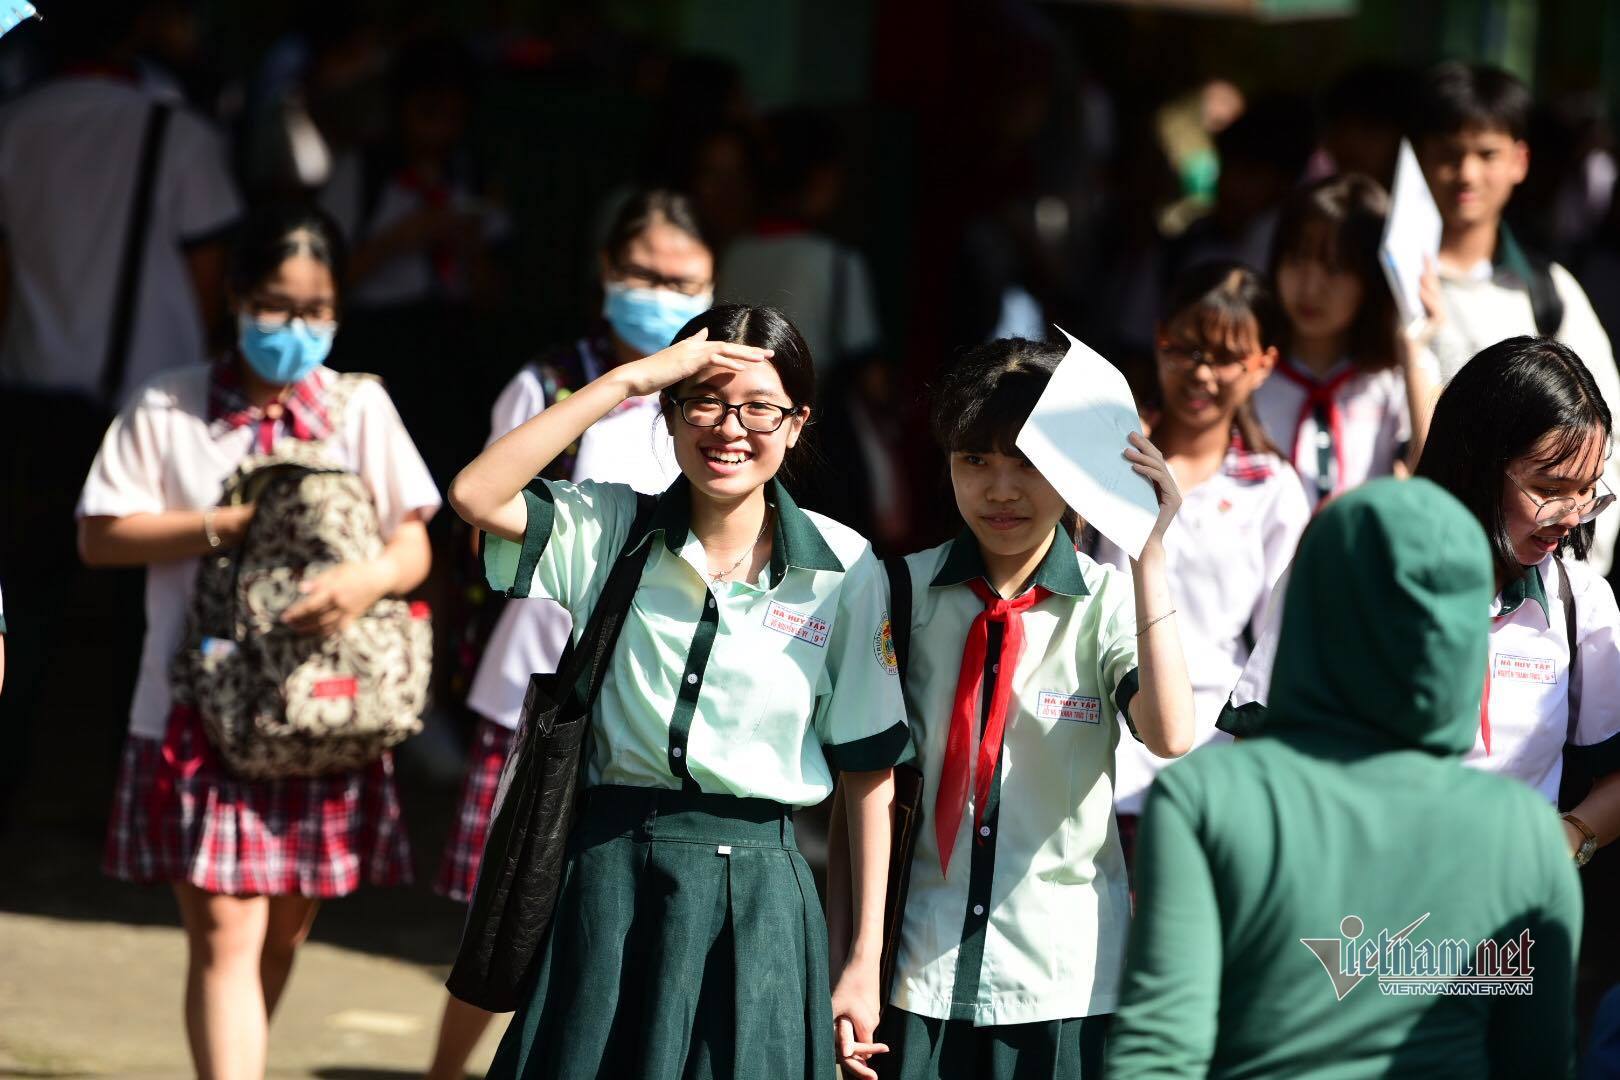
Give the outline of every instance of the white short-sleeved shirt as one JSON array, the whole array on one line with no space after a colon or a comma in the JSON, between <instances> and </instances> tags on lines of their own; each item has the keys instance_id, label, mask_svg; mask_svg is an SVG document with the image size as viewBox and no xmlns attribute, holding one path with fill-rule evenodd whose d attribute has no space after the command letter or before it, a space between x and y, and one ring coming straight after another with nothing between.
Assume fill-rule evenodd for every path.
<instances>
[{"instance_id":1,"label":"white short-sleeved shirt","mask_svg":"<svg viewBox=\"0 0 1620 1080\"><path fill-rule=\"evenodd\" d=\"M195 365L163 373L141 388L111 425L89 473L77 509L77 516L122 516L178 510L201 510L217 505L227 476L255 450L256 424L231 428L209 420L209 393L214 367ZM381 383L368 379L356 388L326 446L336 465L356 472L365 482L375 501L384 537L390 537L407 515L417 511L428 517L441 505L438 490ZM131 735L163 738L170 706L169 665L183 637L199 559L186 558L148 565L145 595L146 633L130 719ZM322 367L312 378L328 380L337 376ZM287 438L284 428L278 428L278 438Z\"/></svg>"},{"instance_id":2,"label":"white short-sleeved shirt","mask_svg":"<svg viewBox=\"0 0 1620 1080\"><path fill-rule=\"evenodd\" d=\"M100 76L65 78L48 83L0 110L0 224L8 254L10 301L0 346L0 385L97 395L133 198L132 190L152 96L135 83ZM185 258L186 245L215 238L241 214L222 141L203 120L182 108L172 110L155 176L151 220L143 257L123 394L165 369L206 360L205 334Z\"/></svg>"},{"instance_id":3,"label":"white short-sleeved shirt","mask_svg":"<svg viewBox=\"0 0 1620 1080\"><path fill-rule=\"evenodd\" d=\"M1028 1023L1108 1013L1116 1006L1130 916L1129 889L1113 811L1112 773L1124 715L1138 684L1134 599L1129 578L1076 552L1061 529L1030 583L1049 592L1021 615L1025 644L1015 663L1004 740L981 814L970 791L945 873L933 819L968 631L985 606L969 583L985 575L982 553L970 531L942 546L905 557L913 598L905 698L917 760L924 777L924 823L917 835L891 1002L918 1015L988 1026ZM990 624L979 716L970 746L974 760L1006 639L1000 625Z\"/></svg>"},{"instance_id":4,"label":"white short-sleeved shirt","mask_svg":"<svg viewBox=\"0 0 1620 1080\"><path fill-rule=\"evenodd\" d=\"M1487 679L1481 702L1481 723L1464 764L1523 780L1552 802L1557 801L1566 743L1589 758L1597 775L1620 771L1620 613L1609 585L1593 568L1578 560L1550 556L1509 585L1491 603ZM1240 736L1254 718L1243 713L1265 706L1280 633L1281 603L1272 607L1266 627L1231 698L1231 711L1221 721ZM1568 703L1570 650L1567 619L1559 585L1562 570L1567 570L1580 652L1581 705L1574 736L1570 739Z\"/></svg>"},{"instance_id":5,"label":"white short-sleeved shirt","mask_svg":"<svg viewBox=\"0 0 1620 1080\"><path fill-rule=\"evenodd\" d=\"M691 488L684 475L659 497L644 543L652 545L593 711L594 750L587 782L767 798L793 806L813 806L833 792L832 765L857 772L884 769L900 761L910 745L890 636L883 570L864 538L828 518L799 509L778 482L771 481L773 540L771 561L754 581L710 582L704 549L690 529ZM485 564L491 586L517 597L553 596L573 614L577 635L588 620L635 519L638 497L627 485L540 481L525 490L528 513L524 544L486 534Z\"/></svg>"},{"instance_id":6,"label":"white short-sleeved shirt","mask_svg":"<svg viewBox=\"0 0 1620 1080\"><path fill-rule=\"evenodd\" d=\"M573 625L567 610L558 603L509 603L500 614L472 682L467 699L470 709L506 728L515 728L531 673L554 671ZM660 415L657 395L630 399L586 431L579 443L571 478L576 482L586 479L627 485L644 494L662 493L679 473L671 439ZM539 413L547 406L542 380L532 365L526 365L505 387L492 409L490 443ZM604 369L590 342L582 339L577 345L586 381L594 380Z\"/></svg>"},{"instance_id":7,"label":"white short-sleeved shirt","mask_svg":"<svg viewBox=\"0 0 1620 1080\"><path fill-rule=\"evenodd\" d=\"M1250 643L1264 624L1275 585L1288 566L1311 513L1294 471L1272 454L1247 452L1235 447L1229 451L1221 470L1198 486L1183 490L1183 505L1164 538L1167 574L1195 702L1195 746L1231 738L1214 727L1249 657ZM1116 753L1115 806L1120 813L1139 813L1147 788L1167 762L1150 754L1137 740L1122 740ZM1100 538L1094 554L1098 561L1130 573L1130 558L1110 541Z\"/></svg>"},{"instance_id":8,"label":"white short-sleeved shirt","mask_svg":"<svg viewBox=\"0 0 1620 1080\"><path fill-rule=\"evenodd\" d=\"M384 180L373 207L366 207L365 154L352 152L339 156L318 201L343 230L350 244L356 245L427 207L424 194L401 183L397 176ZM416 302L448 293L457 299L465 294L470 283L459 272L448 281L441 279L430 252L421 251L402 254L375 267L364 279L354 283L347 298L352 305L379 307ZM504 210L479 201L477 193L453 184L449 196L451 209L480 212L483 243L498 244L511 230L511 220Z\"/></svg>"},{"instance_id":9,"label":"white short-sleeved shirt","mask_svg":"<svg viewBox=\"0 0 1620 1080\"><path fill-rule=\"evenodd\" d=\"M716 295L726 301L768 305L781 309L801 332L819 373L825 376L841 357L875 348L881 337L874 292L864 257L827 236L801 229L781 229L740 237L730 245L720 265Z\"/></svg>"},{"instance_id":10,"label":"white short-sleeved shirt","mask_svg":"<svg viewBox=\"0 0 1620 1080\"><path fill-rule=\"evenodd\" d=\"M1390 475L1412 435L1405 376L1400 367L1352 374L1348 359L1319 379L1302 366L1284 358L1251 398L1255 414L1269 436L1289 457L1313 509L1325 492L1337 495L1372 478ZM1333 396L1341 416L1338 437L1319 422L1314 410L1301 418L1309 396L1305 384L1322 386L1339 383ZM1438 380L1438 361L1425 349L1418 361Z\"/></svg>"}]
</instances>

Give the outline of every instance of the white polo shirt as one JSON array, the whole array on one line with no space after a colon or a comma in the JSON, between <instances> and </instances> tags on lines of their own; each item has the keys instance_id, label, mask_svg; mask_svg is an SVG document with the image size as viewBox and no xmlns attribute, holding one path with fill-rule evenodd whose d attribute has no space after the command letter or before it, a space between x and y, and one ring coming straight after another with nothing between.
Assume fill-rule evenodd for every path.
<instances>
[{"instance_id":1,"label":"white polo shirt","mask_svg":"<svg viewBox=\"0 0 1620 1080\"><path fill-rule=\"evenodd\" d=\"M500 614L472 682L467 699L470 709L506 728L516 728L531 673L555 671L573 624L567 609L555 602L508 603ZM663 493L679 473L671 439L659 413L658 395L630 399L587 430L580 440L571 480L625 484L646 495ZM532 365L526 365L503 390L492 409L490 443L541 412L548 404L540 377ZM584 376L588 382L600 375L604 367L586 339L578 343Z\"/></svg>"},{"instance_id":2,"label":"white polo shirt","mask_svg":"<svg viewBox=\"0 0 1620 1080\"><path fill-rule=\"evenodd\" d=\"M0 231L4 235L11 283L9 309L0 343L0 385L98 395L133 196L132 190L152 96L137 84L100 75L51 80L0 110ZM205 360L205 335L185 257L186 245L213 239L241 214L222 141L200 117L176 107L169 121L154 182L153 203L121 399L161 370Z\"/></svg>"},{"instance_id":3,"label":"white polo shirt","mask_svg":"<svg viewBox=\"0 0 1620 1080\"><path fill-rule=\"evenodd\" d=\"M1620 770L1620 613L1609 585L1591 566L1575 559L1549 557L1509 585L1492 601L1487 678L1481 697L1481 721L1473 747L1464 758L1465 764L1525 781L1551 802L1557 801L1566 743L1589 758L1598 775ZM1232 696L1231 707L1221 720L1222 728L1241 736L1253 718L1244 714L1265 706L1280 628L1282 604L1277 604ZM1559 590L1560 566L1568 570L1580 654L1581 708L1574 734L1570 739L1568 706L1570 649L1565 611Z\"/></svg>"},{"instance_id":4,"label":"white polo shirt","mask_svg":"<svg viewBox=\"0 0 1620 1080\"><path fill-rule=\"evenodd\" d=\"M1250 453L1235 447L1229 451L1220 471L1196 487L1183 489L1183 504L1164 539L1168 580L1195 702L1195 746L1231 739L1214 726L1249 656L1251 639L1261 631L1276 583L1288 566L1311 513L1295 472L1272 453ZM1119 813L1139 814L1146 790L1167 761L1151 754L1136 739L1121 740L1115 756L1115 807ZM1108 540L1099 538L1094 555L1097 561L1130 573L1130 557Z\"/></svg>"},{"instance_id":5,"label":"white polo shirt","mask_svg":"<svg viewBox=\"0 0 1620 1080\"><path fill-rule=\"evenodd\" d=\"M208 399L212 365L195 365L166 372L139 389L109 428L86 481L76 512L79 518L206 509L218 504L225 479L254 451L255 424L231 428L209 422ZM441 496L380 381L367 380L354 391L326 448L337 465L357 472L374 498L384 538L389 538L409 513L421 510L428 518L439 506ZM181 643L199 559L185 558L148 564L145 594L146 633L130 718L130 734L159 740L164 736L171 700L167 668ZM336 377L324 368L318 371L326 378Z\"/></svg>"},{"instance_id":6,"label":"white polo shirt","mask_svg":"<svg viewBox=\"0 0 1620 1080\"><path fill-rule=\"evenodd\" d=\"M1297 363L1285 358L1251 398L1255 413L1268 435L1289 457L1312 509L1326 493L1338 494L1375 477L1390 475L1412 435L1404 372L1398 367L1372 372L1351 372L1350 360L1345 360L1319 378ZM1309 392L1296 379L1325 387L1344 377L1333 395L1341 420L1336 434L1320 423L1314 409L1302 418ZM1438 380L1438 362L1428 350L1421 351L1420 363Z\"/></svg>"}]
</instances>

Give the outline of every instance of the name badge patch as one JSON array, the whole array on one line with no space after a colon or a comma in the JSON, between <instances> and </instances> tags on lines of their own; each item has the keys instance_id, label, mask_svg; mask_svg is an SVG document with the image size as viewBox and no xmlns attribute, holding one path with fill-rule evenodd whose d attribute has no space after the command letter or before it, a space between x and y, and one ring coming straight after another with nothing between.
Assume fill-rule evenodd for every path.
<instances>
[{"instance_id":1,"label":"name badge patch","mask_svg":"<svg viewBox=\"0 0 1620 1080\"><path fill-rule=\"evenodd\" d=\"M1500 653L1494 656L1492 675L1493 679L1506 680L1550 685L1556 683L1557 677L1555 661L1551 658L1531 657Z\"/></svg>"},{"instance_id":2,"label":"name badge patch","mask_svg":"<svg viewBox=\"0 0 1620 1080\"><path fill-rule=\"evenodd\" d=\"M768 628L822 648L826 646L830 628L829 623L808 613L800 611L774 601L768 605L763 624Z\"/></svg>"},{"instance_id":3,"label":"name badge patch","mask_svg":"<svg viewBox=\"0 0 1620 1080\"><path fill-rule=\"evenodd\" d=\"M1096 697L1066 694L1043 690L1038 697L1038 716L1042 719L1067 721L1099 725L1101 715L1100 700Z\"/></svg>"}]
</instances>

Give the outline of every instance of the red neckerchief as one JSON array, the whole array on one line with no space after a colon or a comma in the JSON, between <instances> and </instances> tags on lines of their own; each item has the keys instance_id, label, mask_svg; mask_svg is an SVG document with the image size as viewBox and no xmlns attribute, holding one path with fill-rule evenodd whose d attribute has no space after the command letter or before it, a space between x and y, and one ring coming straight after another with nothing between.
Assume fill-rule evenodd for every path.
<instances>
[{"instance_id":1,"label":"red neckerchief","mask_svg":"<svg viewBox=\"0 0 1620 1080\"><path fill-rule=\"evenodd\" d=\"M281 426L291 437L306 441L322 440L330 436L333 427L330 415L323 401L328 379L320 367L293 387L282 402L273 402L262 408L253 405L246 395L237 362L226 360L215 363L211 374L208 401L208 421L215 434L254 424L257 453L269 453L273 448L277 427Z\"/></svg>"},{"instance_id":2,"label":"red neckerchief","mask_svg":"<svg viewBox=\"0 0 1620 1080\"><path fill-rule=\"evenodd\" d=\"M980 578L967 583L986 607L971 623L964 647L935 807L935 829L943 873L948 875L948 866L968 796L971 771L975 801L975 836L981 822L1002 744L1009 707L1013 674L1024 644L1022 614L1051 593L1039 585L1013 600L1002 599ZM972 731L981 700L988 646L988 623L1001 622L1005 627L1002 651L990 701L990 710L974 770L971 751Z\"/></svg>"},{"instance_id":3,"label":"red neckerchief","mask_svg":"<svg viewBox=\"0 0 1620 1080\"><path fill-rule=\"evenodd\" d=\"M809 226L801 219L784 216L766 216L757 220L752 230L755 237L775 237L799 235L809 232Z\"/></svg>"},{"instance_id":4,"label":"red neckerchief","mask_svg":"<svg viewBox=\"0 0 1620 1080\"><path fill-rule=\"evenodd\" d=\"M1325 494L1338 494L1344 482L1342 422L1342 411L1337 400L1338 393L1360 370L1351 363L1344 370L1324 381L1318 381L1286 361L1276 366L1275 372L1304 390L1306 395L1296 422L1295 433L1291 450L1294 464L1300 468L1300 452L1305 422L1320 408L1324 408L1328 417L1328 429L1335 466L1335 475L1331 478L1332 488ZM1319 477L1317 484L1318 490L1324 488Z\"/></svg>"},{"instance_id":5,"label":"red neckerchief","mask_svg":"<svg viewBox=\"0 0 1620 1080\"><path fill-rule=\"evenodd\" d=\"M427 180L415 166L406 166L396 176L395 181L405 190L416 194L427 207L441 211L449 205L451 193L450 185L442 179L431 181ZM428 252L435 274L442 286L449 288L456 274L456 254L452 243L441 242L434 245Z\"/></svg>"}]
</instances>

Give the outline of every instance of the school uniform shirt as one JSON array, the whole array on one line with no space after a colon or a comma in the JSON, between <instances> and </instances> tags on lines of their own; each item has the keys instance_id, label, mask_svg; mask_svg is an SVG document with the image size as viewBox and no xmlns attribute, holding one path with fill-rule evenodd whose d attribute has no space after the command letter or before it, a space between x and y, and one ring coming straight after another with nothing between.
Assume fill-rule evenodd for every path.
<instances>
[{"instance_id":1,"label":"school uniform shirt","mask_svg":"<svg viewBox=\"0 0 1620 1080\"><path fill-rule=\"evenodd\" d=\"M1275 585L1287 567L1311 513L1295 472L1273 454L1249 452L1234 444L1218 472L1196 487L1183 488L1183 505L1164 537L1167 577L1194 697L1195 711L1195 746L1231 738L1214 726L1248 658L1253 634L1258 633L1273 597ZM1119 813L1139 814L1147 788L1167 761L1152 755L1137 740L1121 740L1116 756L1115 805ZM1098 539L1096 560L1129 574L1129 555L1105 538Z\"/></svg>"},{"instance_id":2,"label":"school uniform shirt","mask_svg":"<svg viewBox=\"0 0 1620 1080\"><path fill-rule=\"evenodd\" d=\"M153 97L134 81L98 75L55 79L0 109L0 222L10 273L9 305L0 348L0 386L98 396L133 200L132 187ZM178 106L172 111L156 167L145 251L141 255L126 373L119 400L163 369L206 360L205 335L186 260L186 248L216 240L241 214L222 139L199 117Z\"/></svg>"},{"instance_id":3,"label":"school uniform shirt","mask_svg":"<svg viewBox=\"0 0 1620 1080\"><path fill-rule=\"evenodd\" d=\"M1285 358L1252 396L1254 413L1270 437L1291 461L1312 509L1325 497L1348 490L1374 477L1389 475L1413 436L1404 373L1399 367L1373 372L1357 371L1347 358L1319 378L1298 363ZM1425 348L1418 360L1434 379L1438 379L1438 360Z\"/></svg>"},{"instance_id":4,"label":"school uniform shirt","mask_svg":"<svg viewBox=\"0 0 1620 1080\"><path fill-rule=\"evenodd\" d=\"M1475 354L1505 338L1538 333L1527 284L1510 268L1483 261L1470 271L1458 273L1441 266L1439 276L1446 317L1431 342L1445 383ZM1609 338L1582 288L1565 268L1554 262L1549 267L1553 287L1565 310L1556 338L1584 361L1612 414L1620 407L1620 378ZM1613 562L1620 515L1607 513L1596 520L1595 544L1587 559L1602 574L1607 574ZM1611 454L1604 477L1612 490L1620 492L1620 462Z\"/></svg>"},{"instance_id":5,"label":"school uniform shirt","mask_svg":"<svg viewBox=\"0 0 1620 1080\"><path fill-rule=\"evenodd\" d=\"M237 426L220 414L222 365L196 365L163 373L139 389L108 430L82 490L76 513L79 518L208 509L219 502L224 481L245 458L263 450L264 426L251 422ZM324 445L335 465L357 472L374 498L384 539L391 538L406 516L416 511L429 518L441 503L438 491L380 381L366 380L354 391ZM146 633L130 717L131 735L162 739L170 710L169 664L183 637L199 559L189 557L149 564L145 592ZM320 367L301 385L287 415L317 427L331 421L320 404L320 391L336 374ZM270 429L276 441L292 437L285 423Z\"/></svg>"},{"instance_id":6,"label":"school uniform shirt","mask_svg":"<svg viewBox=\"0 0 1620 1080\"><path fill-rule=\"evenodd\" d=\"M507 728L516 728L531 673L555 671L572 625L567 609L556 603L507 604L500 614L469 690L467 705L484 717ZM657 394L629 399L592 426L581 436L571 479L627 484L640 493L655 494L664 491L679 473L671 438L661 418ZM532 365L526 365L503 390L492 409L489 444L539 413L548 405L541 378ZM577 343L583 378L589 383L605 370L591 342L583 339Z\"/></svg>"},{"instance_id":7,"label":"school uniform shirt","mask_svg":"<svg viewBox=\"0 0 1620 1080\"><path fill-rule=\"evenodd\" d=\"M1550 802L1557 803L1566 743L1600 776L1620 769L1620 611L1606 581L1580 560L1549 556L1503 589L1491 604L1488 665L1473 748L1464 756L1464 764L1519 779L1539 791ZM1265 714L1280 631L1281 604L1276 605L1221 719L1222 730L1241 736ZM1580 715L1571 739L1569 724L1569 668L1571 651L1560 577L1565 570L1575 609L1575 629L1580 655Z\"/></svg>"},{"instance_id":8,"label":"school uniform shirt","mask_svg":"<svg viewBox=\"0 0 1620 1080\"><path fill-rule=\"evenodd\" d=\"M983 698L971 748L977 769L978 744L1000 663L1015 663L1003 743L981 815L970 792L945 874L935 833L934 810L967 634L984 606L969 584L986 576L981 552L972 534L905 558L914 591L906 697L915 751L924 775L925 820L916 842L891 1003L911 1013L983 1026L1019 1024L1111 1012L1115 1006L1130 915L1128 885L1113 812L1113 770L1120 725L1138 681L1133 591L1129 577L1079 554L1060 529L1031 583L1050 592L1021 615L1025 645L1017 659L1004 655L1002 625L990 622Z\"/></svg>"},{"instance_id":9,"label":"school uniform shirt","mask_svg":"<svg viewBox=\"0 0 1620 1080\"><path fill-rule=\"evenodd\" d=\"M660 496L645 540L652 547L593 712L594 747L587 783L674 789L770 799L793 806L815 805L834 789L830 765L853 771L883 770L901 760L909 744L887 613L883 572L865 539L834 521L799 509L778 481L770 481L773 541L771 560L754 581L710 583L703 545L690 531L690 484L683 475ZM515 597L545 595L556 599L573 614L576 638L587 621L636 514L636 492L627 485L537 480L525 492L528 514L523 544L488 535L484 554L490 585ZM526 580L516 580L525 547L538 561Z\"/></svg>"},{"instance_id":10,"label":"school uniform shirt","mask_svg":"<svg viewBox=\"0 0 1620 1080\"><path fill-rule=\"evenodd\" d=\"M353 247L434 204L479 215L479 234L484 245L499 244L511 232L511 220L505 210L479 198L478 193L455 181L429 185L416 182L408 170L397 171L382 182L373 204L368 206L366 154L353 151L337 157L331 176L319 197L320 205L336 220ZM347 300L362 307L384 307L446 297L461 299L469 289L465 268L449 249L407 252L376 266L364 279L354 283Z\"/></svg>"}]
</instances>

